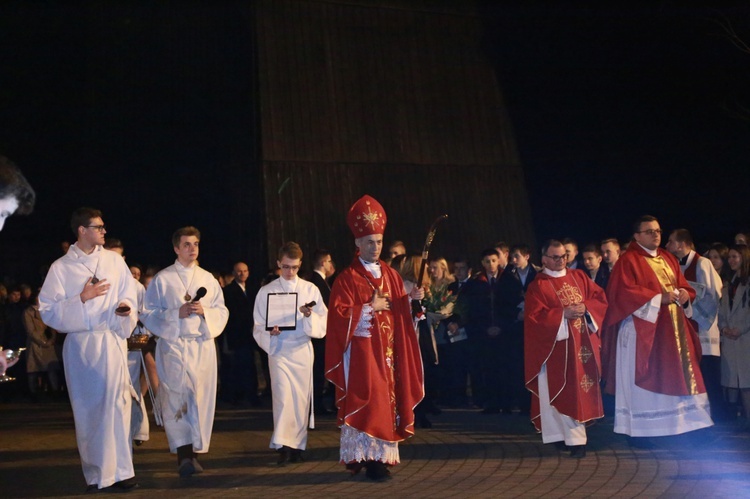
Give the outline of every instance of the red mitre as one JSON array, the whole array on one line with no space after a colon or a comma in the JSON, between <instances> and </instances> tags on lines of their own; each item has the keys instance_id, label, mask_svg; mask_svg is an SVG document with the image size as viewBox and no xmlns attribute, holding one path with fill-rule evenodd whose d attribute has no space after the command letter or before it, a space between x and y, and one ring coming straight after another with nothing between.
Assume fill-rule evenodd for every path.
<instances>
[{"instance_id":1,"label":"red mitre","mask_svg":"<svg viewBox=\"0 0 750 499\"><path fill-rule=\"evenodd\" d=\"M347 216L347 223L355 238L376 234L383 235L387 220L386 214L381 204L369 195L366 195L361 198L351 207Z\"/></svg>"}]
</instances>

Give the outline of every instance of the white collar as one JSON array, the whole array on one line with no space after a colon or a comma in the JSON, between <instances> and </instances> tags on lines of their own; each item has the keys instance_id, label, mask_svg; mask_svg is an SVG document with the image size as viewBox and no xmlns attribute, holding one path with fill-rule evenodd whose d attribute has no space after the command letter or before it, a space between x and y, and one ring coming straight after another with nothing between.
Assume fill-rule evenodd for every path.
<instances>
[{"instance_id":1,"label":"white collar","mask_svg":"<svg viewBox=\"0 0 750 499\"><path fill-rule=\"evenodd\" d=\"M658 248L654 250L650 250L646 248L639 243L637 243L640 247L650 255L655 258L658 254Z\"/></svg>"},{"instance_id":2,"label":"white collar","mask_svg":"<svg viewBox=\"0 0 750 499\"><path fill-rule=\"evenodd\" d=\"M686 263L682 266L685 267L686 267L690 266L695 257L697 253L693 250L691 250L687 257Z\"/></svg>"},{"instance_id":3,"label":"white collar","mask_svg":"<svg viewBox=\"0 0 750 499\"><path fill-rule=\"evenodd\" d=\"M189 266L185 266L180 262L176 258L175 262L175 266L176 266L178 270L189 270L193 269L198 266L196 261L192 262Z\"/></svg>"},{"instance_id":4,"label":"white collar","mask_svg":"<svg viewBox=\"0 0 750 499\"><path fill-rule=\"evenodd\" d=\"M102 250L102 246L96 245L90 254L86 254L79 246L78 248L77 242L70 245L69 251L74 253L76 257L81 258L85 258L95 256L98 252Z\"/></svg>"},{"instance_id":5,"label":"white collar","mask_svg":"<svg viewBox=\"0 0 750 499\"><path fill-rule=\"evenodd\" d=\"M299 280L298 276L294 275L293 279L286 281L281 275L277 280L282 289L286 292L295 292Z\"/></svg>"},{"instance_id":6,"label":"white collar","mask_svg":"<svg viewBox=\"0 0 750 499\"><path fill-rule=\"evenodd\" d=\"M545 267L542 272L554 278L564 277L567 273L567 268L564 269L560 271L554 271Z\"/></svg>"}]
</instances>

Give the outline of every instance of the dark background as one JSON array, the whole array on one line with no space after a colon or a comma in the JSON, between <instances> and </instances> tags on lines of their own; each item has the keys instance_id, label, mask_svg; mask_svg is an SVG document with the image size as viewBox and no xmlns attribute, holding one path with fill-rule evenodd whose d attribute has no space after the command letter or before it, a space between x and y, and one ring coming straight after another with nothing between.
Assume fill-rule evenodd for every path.
<instances>
[{"instance_id":1,"label":"dark background","mask_svg":"<svg viewBox=\"0 0 750 499\"><path fill-rule=\"evenodd\" d=\"M169 237L176 227L193 224L203 230L202 266L227 271L235 259L247 257L232 244L233 195L258 196L256 106L253 84L253 11L251 2L163 2L4 2L0 6L0 150L18 164L38 192L38 205L32 216L11 218L0 236L0 275L41 282L40 268L59 256L59 241L74 238L67 225L72 209L87 204L104 210L109 235L124 240L128 261L164 266L174 261ZM750 183L748 113L742 112L749 81L750 56L733 45L718 22L729 23L750 42L750 10L745 2L719 9L682 7L678 1L641 6L623 2L609 3L607 7L559 6L508 7L497 2L479 2L488 59L495 65L525 169L536 238L572 236L582 244L612 236L628 239L632 220L645 212L660 217L663 228L689 227L698 241L728 240L748 225L747 194ZM434 213L412 213L416 220L432 219ZM491 234L488 244L504 235Z\"/></svg>"}]
</instances>

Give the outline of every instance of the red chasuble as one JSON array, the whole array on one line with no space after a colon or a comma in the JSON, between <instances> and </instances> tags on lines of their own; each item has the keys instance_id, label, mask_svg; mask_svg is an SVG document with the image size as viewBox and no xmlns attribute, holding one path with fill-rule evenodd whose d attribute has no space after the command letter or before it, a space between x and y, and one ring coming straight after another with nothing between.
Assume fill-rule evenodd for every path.
<instances>
[{"instance_id":1,"label":"red chasuble","mask_svg":"<svg viewBox=\"0 0 750 499\"><path fill-rule=\"evenodd\" d=\"M563 307L583 302L586 307L587 313L596 324L602 324L607 307L607 301L604 291L598 286L581 270L569 269L564 277L554 277L540 272L530 285L525 296L524 331L525 355L525 374L526 386L532 394L531 418L537 430L541 432L541 426L538 379L542 367L546 362L550 402L559 412L581 423L603 417L600 387L600 339L598 333L590 332L585 318L567 320L568 340L556 341L563 316Z\"/></svg>"},{"instance_id":2,"label":"red chasuble","mask_svg":"<svg viewBox=\"0 0 750 499\"><path fill-rule=\"evenodd\" d=\"M409 301L405 294L402 280L396 272L381 261L382 277L376 280L364 267L357 256L351 265L336 278L330 295L326 342L326 378L335 384L339 426L348 425L375 438L391 442L401 441L414 434L414 408L424 396L423 383L423 368ZM391 297L391 311L374 312L368 337L353 335L365 305L371 302L375 289ZM344 370L344 353L351 346L348 385Z\"/></svg>"},{"instance_id":3,"label":"red chasuble","mask_svg":"<svg viewBox=\"0 0 750 499\"><path fill-rule=\"evenodd\" d=\"M705 393L705 387L699 365L701 350L699 338L692 324L687 320L683 307L674 303L661 306L656 323L651 322L632 316L636 332L636 361L635 384L645 390L666 395L683 396ZM607 296L610 303L603 328L603 364L606 393L615 393L616 373L617 338L621 323L658 294L680 288L687 289L692 303L696 295L681 272L678 261L672 254L659 248L657 257L653 257L638 244L633 243L613 268L607 288ZM653 269L661 265L661 278ZM663 263L659 263L656 258L663 258Z\"/></svg>"}]
</instances>

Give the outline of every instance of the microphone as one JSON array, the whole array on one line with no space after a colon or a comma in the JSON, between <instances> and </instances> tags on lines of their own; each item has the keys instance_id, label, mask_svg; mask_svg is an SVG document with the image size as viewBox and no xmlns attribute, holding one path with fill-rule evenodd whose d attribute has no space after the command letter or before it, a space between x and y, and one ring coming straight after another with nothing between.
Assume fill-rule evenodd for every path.
<instances>
[{"instance_id":1,"label":"microphone","mask_svg":"<svg viewBox=\"0 0 750 499\"><path fill-rule=\"evenodd\" d=\"M207 291L205 287L200 287L196 292L196 294L192 301L192 302L196 302L206 295Z\"/></svg>"},{"instance_id":2,"label":"microphone","mask_svg":"<svg viewBox=\"0 0 750 499\"><path fill-rule=\"evenodd\" d=\"M316 305L316 301L312 301L308 303L302 306L305 306L303 307L311 308Z\"/></svg>"}]
</instances>

